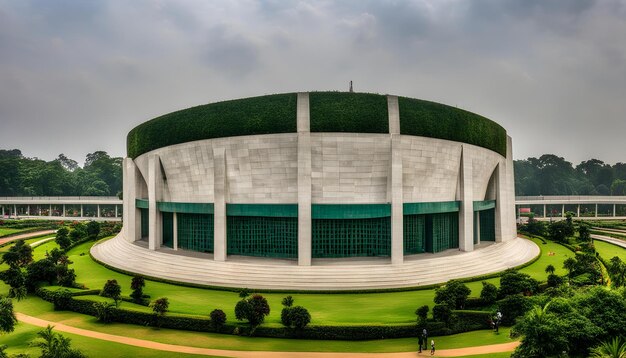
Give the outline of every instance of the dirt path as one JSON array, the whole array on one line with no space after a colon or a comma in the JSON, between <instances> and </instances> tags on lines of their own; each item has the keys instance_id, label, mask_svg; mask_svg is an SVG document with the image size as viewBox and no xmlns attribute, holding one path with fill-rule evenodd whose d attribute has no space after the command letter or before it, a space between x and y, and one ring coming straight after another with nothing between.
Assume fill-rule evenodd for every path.
<instances>
[{"instance_id":1,"label":"dirt path","mask_svg":"<svg viewBox=\"0 0 626 358\"><path fill-rule=\"evenodd\" d=\"M287 358L291 357L322 358L352 358L365 357L404 358L422 356L430 356L429 351L419 355L415 352L383 353L343 353L321 352L282 352L260 351L239 351L203 348L167 344L146 340L109 334L83 329L41 319L20 313L15 313L19 321L41 327L53 325L56 331L69 333L97 339L145 348L171 352L204 355L251 358L257 357L264 358ZM513 351L519 342L508 343L437 351L435 356L448 357L507 352Z\"/></svg>"},{"instance_id":2,"label":"dirt path","mask_svg":"<svg viewBox=\"0 0 626 358\"><path fill-rule=\"evenodd\" d=\"M26 239L34 237L46 235L55 233L55 230L42 230L44 231L39 231L22 234L7 237L1 238L0 239L0 244L4 244L4 243L21 239Z\"/></svg>"}]
</instances>

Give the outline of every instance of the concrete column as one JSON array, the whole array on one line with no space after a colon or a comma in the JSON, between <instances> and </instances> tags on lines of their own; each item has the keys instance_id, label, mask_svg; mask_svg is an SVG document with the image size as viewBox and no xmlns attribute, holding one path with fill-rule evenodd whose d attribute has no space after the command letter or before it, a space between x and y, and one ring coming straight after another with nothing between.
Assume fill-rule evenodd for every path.
<instances>
[{"instance_id":1,"label":"concrete column","mask_svg":"<svg viewBox=\"0 0 626 358\"><path fill-rule=\"evenodd\" d=\"M13 214L16 218L17 216L17 209L16 204L14 204L14 209Z\"/></svg>"},{"instance_id":2,"label":"concrete column","mask_svg":"<svg viewBox=\"0 0 626 358\"><path fill-rule=\"evenodd\" d=\"M543 207L543 217L546 218L547 216L546 208L546 204L544 204Z\"/></svg>"},{"instance_id":3,"label":"concrete column","mask_svg":"<svg viewBox=\"0 0 626 358\"><path fill-rule=\"evenodd\" d=\"M459 186L460 193L459 197L461 202L460 204L459 219L459 249L466 252L473 251L473 220L474 216L473 207L472 167L470 149L468 145L462 145L462 150L460 163Z\"/></svg>"},{"instance_id":4,"label":"concrete column","mask_svg":"<svg viewBox=\"0 0 626 358\"><path fill-rule=\"evenodd\" d=\"M389 126L389 130L391 138L391 166L390 170L391 182L389 197L391 202L391 261L393 265L397 265L402 264L404 259L403 238L403 170L400 131L399 109L397 96L387 96Z\"/></svg>"},{"instance_id":5,"label":"concrete column","mask_svg":"<svg viewBox=\"0 0 626 358\"><path fill-rule=\"evenodd\" d=\"M577 207L577 216L579 219L580 215L580 204L578 204Z\"/></svg>"},{"instance_id":6,"label":"concrete column","mask_svg":"<svg viewBox=\"0 0 626 358\"><path fill-rule=\"evenodd\" d=\"M598 217L598 205L596 202L595 207L595 217Z\"/></svg>"},{"instance_id":7,"label":"concrete column","mask_svg":"<svg viewBox=\"0 0 626 358\"><path fill-rule=\"evenodd\" d=\"M178 229L177 218L177 214L175 211L173 214L173 248L174 250L178 250Z\"/></svg>"},{"instance_id":8,"label":"concrete column","mask_svg":"<svg viewBox=\"0 0 626 358\"><path fill-rule=\"evenodd\" d=\"M565 217L565 206L566 205L562 204L561 217Z\"/></svg>"},{"instance_id":9,"label":"concrete column","mask_svg":"<svg viewBox=\"0 0 626 358\"><path fill-rule=\"evenodd\" d=\"M2 207L2 217L6 216L5 215L5 209L3 205Z\"/></svg>"},{"instance_id":10,"label":"concrete column","mask_svg":"<svg viewBox=\"0 0 626 358\"><path fill-rule=\"evenodd\" d=\"M508 226L513 224L507 221L509 218L507 214L511 204L508 196L506 172L506 167L507 163L505 161L501 161L494 170L495 178L496 196L495 217L495 242L501 242L505 239L509 239ZM479 236L479 240L478 243L480 243L480 231L478 227L477 232ZM478 220L476 225L480 225ZM481 216L478 213L478 218Z\"/></svg>"},{"instance_id":11,"label":"concrete column","mask_svg":"<svg viewBox=\"0 0 626 358\"><path fill-rule=\"evenodd\" d=\"M141 179L136 166L132 158L124 158L123 165L123 227L125 239L130 242L141 240L141 223L140 210L136 208L137 190L137 182Z\"/></svg>"},{"instance_id":12,"label":"concrete column","mask_svg":"<svg viewBox=\"0 0 626 358\"><path fill-rule=\"evenodd\" d=\"M160 248L162 240L162 233L161 216L157 208L157 202L159 199L161 188L159 184L162 179L160 160L157 154L152 154L148 160L148 193L149 227L149 235L148 246L150 250L156 250Z\"/></svg>"},{"instance_id":13,"label":"concrete column","mask_svg":"<svg viewBox=\"0 0 626 358\"><path fill-rule=\"evenodd\" d=\"M214 261L225 261L227 254L227 246L226 227L227 223L226 212L226 199L227 181L225 148L213 148L214 168Z\"/></svg>"},{"instance_id":14,"label":"concrete column","mask_svg":"<svg viewBox=\"0 0 626 358\"><path fill-rule=\"evenodd\" d=\"M311 149L310 126L309 93L298 93L297 112L298 149L298 177L297 181L298 185L298 265L305 266L310 266L312 257L312 226L311 207L312 203L311 176Z\"/></svg>"},{"instance_id":15,"label":"concrete column","mask_svg":"<svg viewBox=\"0 0 626 358\"><path fill-rule=\"evenodd\" d=\"M118 205L116 205L114 206L115 210L115 216L117 219L118 215Z\"/></svg>"},{"instance_id":16,"label":"concrete column","mask_svg":"<svg viewBox=\"0 0 626 358\"><path fill-rule=\"evenodd\" d=\"M65 204L62 204L62 209L63 211L61 216L64 217L66 217L66 209Z\"/></svg>"},{"instance_id":17,"label":"concrete column","mask_svg":"<svg viewBox=\"0 0 626 358\"><path fill-rule=\"evenodd\" d=\"M616 204L613 204L613 217L616 217Z\"/></svg>"},{"instance_id":18,"label":"concrete column","mask_svg":"<svg viewBox=\"0 0 626 358\"><path fill-rule=\"evenodd\" d=\"M100 206L101 205L97 204L97 217L99 218L101 217Z\"/></svg>"},{"instance_id":19,"label":"concrete column","mask_svg":"<svg viewBox=\"0 0 626 358\"><path fill-rule=\"evenodd\" d=\"M50 204L49 207L49 212L48 216L53 216L52 213L52 204Z\"/></svg>"}]
</instances>

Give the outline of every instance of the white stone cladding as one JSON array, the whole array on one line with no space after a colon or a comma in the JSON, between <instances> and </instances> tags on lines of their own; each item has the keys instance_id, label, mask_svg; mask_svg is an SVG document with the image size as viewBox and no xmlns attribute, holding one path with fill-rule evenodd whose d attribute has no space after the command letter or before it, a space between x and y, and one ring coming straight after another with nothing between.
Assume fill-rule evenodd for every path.
<instances>
[{"instance_id":1,"label":"white stone cladding","mask_svg":"<svg viewBox=\"0 0 626 358\"><path fill-rule=\"evenodd\" d=\"M388 96L389 134L352 133L310 133L308 93L298 93L297 133L270 134L208 139L174 145L153 150L132 160L127 158L124 163L124 203L125 235L128 241L139 240L141 224L137 210L132 210L135 198L148 199L150 218L150 249L159 249L161 216L156 207L158 201L190 203L214 203L214 260L227 260L226 203L257 204L297 204L299 213L298 224L298 264L306 266L311 264L311 204L391 204L392 226L391 262L395 264L403 264L403 203L460 201L459 224L459 250L473 251L474 201L496 200L496 242L516 237L514 202L514 187L511 137L507 137L507 157L485 148L453 141L400 134L400 120L397 96Z\"/></svg>"}]
</instances>

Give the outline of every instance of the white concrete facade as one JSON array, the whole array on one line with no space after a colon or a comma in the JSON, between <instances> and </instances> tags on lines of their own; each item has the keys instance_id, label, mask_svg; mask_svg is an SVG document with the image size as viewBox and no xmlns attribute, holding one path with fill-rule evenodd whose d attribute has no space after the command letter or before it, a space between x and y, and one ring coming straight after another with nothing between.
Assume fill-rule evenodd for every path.
<instances>
[{"instance_id":1,"label":"white concrete facade","mask_svg":"<svg viewBox=\"0 0 626 358\"><path fill-rule=\"evenodd\" d=\"M343 133L310 133L309 93L298 93L297 132L209 139L179 144L153 150L134 159L126 158L124 162L124 236L131 242L140 239L138 210L134 209L136 199L148 200L150 224L149 250L158 250L161 242L161 217L156 207L159 201L183 203L214 203L214 261L227 261L226 204L298 204L298 263L303 266L311 265L311 204L391 204L391 264L403 265L403 204L459 201L459 250L468 252L474 249L474 201L496 200L496 241L501 242L516 238L511 137L507 137L507 157L488 149L460 142L400 134L400 118L397 96L388 96L389 134Z\"/></svg>"}]
</instances>

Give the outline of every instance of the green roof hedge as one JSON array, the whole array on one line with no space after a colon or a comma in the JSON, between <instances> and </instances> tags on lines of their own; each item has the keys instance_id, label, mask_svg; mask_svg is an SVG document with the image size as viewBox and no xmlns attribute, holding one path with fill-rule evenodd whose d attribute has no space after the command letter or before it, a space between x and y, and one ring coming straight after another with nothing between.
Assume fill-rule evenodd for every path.
<instances>
[{"instance_id":1,"label":"green roof hedge","mask_svg":"<svg viewBox=\"0 0 626 358\"><path fill-rule=\"evenodd\" d=\"M144 123L131 130L127 139L128 156L134 158L149 151L166 146L198 140L225 137L248 135L278 133L295 133L297 129L296 113L297 97L296 93L288 93L233 100L203 105L167 114ZM445 139L477 145L497 152L506 157L506 131L498 124L482 116L442 104L399 96L400 126L401 134ZM387 98L383 95L364 93L326 92L311 92L309 96L310 104L310 132L388 133L388 121Z\"/></svg>"},{"instance_id":2,"label":"green roof hedge","mask_svg":"<svg viewBox=\"0 0 626 358\"><path fill-rule=\"evenodd\" d=\"M401 134L420 136L443 139L477 145L495 151L506 157L507 136L505 129L493 121L479 115L453 107L433 102L403 97L399 97L400 130Z\"/></svg>"},{"instance_id":3,"label":"green roof hedge","mask_svg":"<svg viewBox=\"0 0 626 358\"><path fill-rule=\"evenodd\" d=\"M312 92L309 94L310 114L310 126L311 132L342 132L365 133L389 133L388 122L387 97L382 95L366 93L334 92Z\"/></svg>"},{"instance_id":4,"label":"green roof hedge","mask_svg":"<svg viewBox=\"0 0 626 358\"><path fill-rule=\"evenodd\" d=\"M170 113L153 119L138 126L129 132L127 139L127 146L128 156L134 158L142 154L161 147L198 140L225 137L260 134L297 132L296 114L297 94L291 93L256 97L226 101L203 105Z\"/></svg>"}]
</instances>

